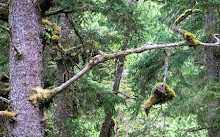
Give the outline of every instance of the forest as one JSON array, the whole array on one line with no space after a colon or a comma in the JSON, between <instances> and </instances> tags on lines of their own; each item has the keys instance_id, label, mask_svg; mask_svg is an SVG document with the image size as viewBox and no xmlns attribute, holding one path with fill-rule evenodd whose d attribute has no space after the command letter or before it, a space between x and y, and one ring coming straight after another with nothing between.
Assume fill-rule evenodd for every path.
<instances>
[{"instance_id":1,"label":"forest","mask_svg":"<svg viewBox=\"0 0 220 137\"><path fill-rule=\"evenodd\" d=\"M0 137L220 137L220 0L215 0L0 0Z\"/></svg>"}]
</instances>

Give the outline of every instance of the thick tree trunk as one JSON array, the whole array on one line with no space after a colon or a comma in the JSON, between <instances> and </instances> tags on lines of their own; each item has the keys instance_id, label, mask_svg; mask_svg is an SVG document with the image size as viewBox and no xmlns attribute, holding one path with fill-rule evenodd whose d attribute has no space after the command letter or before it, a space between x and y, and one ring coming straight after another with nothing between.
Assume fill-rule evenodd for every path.
<instances>
[{"instance_id":1,"label":"thick tree trunk","mask_svg":"<svg viewBox=\"0 0 220 137\"><path fill-rule=\"evenodd\" d=\"M36 107L30 102L28 101L28 97L33 94L31 89L37 86L42 86L42 67L41 54L40 31L40 25L41 21L39 17L39 11L36 7L31 0L10 0L9 7L9 20L11 32L10 55L10 87L11 91L10 95L11 103L9 107L10 111L14 111L18 113L17 116L17 121L10 123L9 128L9 136L14 137L44 137L44 132L43 125L41 121L42 117L42 110L38 106ZM16 52L14 47L15 47L22 52L22 56L18 56Z\"/></svg>"},{"instance_id":2,"label":"thick tree trunk","mask_svg":"<svg viewBox=\"0 0 220 137\"><path fill-rule=\"evenodd\" d=\"M113 87L113 91L118 91L119 89L120 84L123 71L124 67L125 56L122 56L117 59L120 61L118 61L116 65L117 65L116 73L115 75L115 79ZM114 124L116 124L112 122L112 114L110 113L108 113L105 118L105 120L102 126L101 133L100 131L100 136L98 137L110 137L112 136L112 132L113 132L112 126L114 127L113 123ZM128 41L129 32L125 34L125 39L122 45L121 51L123 51L127 49Z\"/></svg>"},{"instance_id":3,"label":"thick tree trunk","mask_svg":"<svg viewBox=\"0 0 220 137\"><path fill-rule=\"evenodd\" d=\"M219 55L215 54L220 50L218 47L206 47L206 59L207 73L209 82L219 82L220 74L220 62ZM214 126L216 123L217 113L216 109L220 104L218 99L213 95L211 95L210 98L211 102L208 107L208 111L209 125L208 133L209 137L216 137L220 135L220 131L219 128L215 128ZM217 25L216 26L217 19L216 15L208 11L206 14L205 21L206 29L207 27L206 32L208 37L211 38L211 34L215 33Z\"/></svg>"},{"instance_id":4,"label":"thick tree trunk","mask_svg":"<svg viewBox=\"0 0 220 137\"><path fill-rule=\"evenodd\" d=\"M72 121L69 119L73 118L74 114L73 104L74 100L73 93L73 87L71 90L72 84L71 87L69 87L63 92L57 96L55 103L55 111L54 120L55 118L54 126L54 130L58 132L60 136L65 136L63 137L71 136L71 132L67 129L66 130L64 125L67 124L68 121ZM65 48L71 47L72 46L71 43L72 42L70 36L71 25L68 20L68 18L64 15L66 14L60 14L60 18L59 19L60 21L59 26L60 26L62 31L60 36L66 40L63 43L62 41L62 46ZM60 81L65 82L65 79L69 79L73 74L73 66L72 64L70 65L68 61L62 60L61 60L57 62L57 73L56 75L59 80ZM68 70L71 71L72 71L72 72L68 72Z\"/></svg>"}]
</instances>

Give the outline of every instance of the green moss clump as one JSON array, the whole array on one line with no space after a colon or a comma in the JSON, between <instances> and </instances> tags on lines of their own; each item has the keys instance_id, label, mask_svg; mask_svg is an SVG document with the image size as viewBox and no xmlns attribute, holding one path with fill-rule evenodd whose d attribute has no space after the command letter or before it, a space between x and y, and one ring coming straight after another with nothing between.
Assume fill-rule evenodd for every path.
<instances>
[{"instance_id":1,"label":"green moss clump","mask_svg":"<svg viewBox=\"0 0 220 137\"><path fill-rule=\"evenodd\" d=\"M191 45L198 45L202 42L195 40L195 39L193 34L184 30L182 30L183 32L183 36L185 40L191 43L193 44Z\"/></svg>"},{"instance_id":2,"label":"green moss clump","mask_svg":"<svg viewBox=\"0 0 220 137\"><path fill-rule=\"evenodd\" d=\"M155 87L152 90L151 96L150 97L146 103L145 104L144 109L147 116L148 116L150 108L154 105L157 104L161 104L167 102L168 100L172 100L174 96L175 97L176 96L174 91L166 84L165 87L165 93L164 90L164 86L163 88L164 83L162 82L158 83L157 83Z\"/></svg>"}]
</instances>

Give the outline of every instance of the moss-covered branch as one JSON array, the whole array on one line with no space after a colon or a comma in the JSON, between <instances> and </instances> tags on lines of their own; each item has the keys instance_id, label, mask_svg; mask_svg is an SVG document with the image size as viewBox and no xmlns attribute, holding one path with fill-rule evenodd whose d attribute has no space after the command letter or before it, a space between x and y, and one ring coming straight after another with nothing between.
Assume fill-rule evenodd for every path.
<instances>
[{"instance_id":1,"label":"moss-covered branch","mask_svg":"<svg viewBox=\"0 0 220 137\"><path fill-rule=\"evenodd\" d=\"M193 34L185 30L183 30L177 27L178 24L185 19L190 15L197 13L201 12L200 11L199 9L188 9L184 11L184 13L179 16L175 21L173 25L173 29L177 32L181 34L186 41L190 43L190 45L198 45L202 42L195 40L195 39Z\"/></svg>"},{"instance_id":2,"label":"moss-covered branch","mask_svg":"<svg viewBox=\"0 0 220 137\"><path fill-rule=\"evenodd\" d=\"M32 90L36 92L28 99L35 105L37 105L37 103L44 103L49 101L50 100L65 89L72 84L77 80L83 76L85 74L93 67L98 64L112 59L117 58L121 56L125 56L136 53L141 53L148 50L166 48L171 47L186 46L190 44L189 42L185 41L181 42L172 43L162 44L154 44L150 42L145 45L142 47L119 52L111 54L106 54L98 55L92 58L86 66L79 72L74 76L64 83L57 87L51 90L43 89L40 87L35 88ZM211 46L220 46L220 44L212 43L200 43L200 45Z\"/></svg>"},{"instance_id":3,"label":"moss-covered branch","mask_svg":"<svg viewBox=\"0 0 220 137\"><path fill-rule=\"evenodd\" d=\"M16 116L18 114L14 112L4 111L0 111L0 116L8 118L11 120L16 121L17 120Z\"/></svg>"},{"instance_id":4,"label":"moss-covered branch","mask_svg":"<svg viewBox=\"0 0 220 137\"><path fill-rule=\"evenodd\" d=\"M86 66L79 72L67 81L59 86L51 90L44 89L40 87L37 87L33 89L34 93L33 95L29 97L29 99L35 106L39 104L37 103L43 104L50 101L51 99L61 92L80 78L85 74L93 67L98 64L112 59L117 58L121 56L125 56L136 53L141 53L148 50L165 48L183 46L191 45L195 45L212 46L220 46L220 41L216 34L214 36L216 40L216 43L203 43L195 40L193 35L191 33L181 29L177 28L177 25L182 21L189 15L196 13L200 10L197 9L188 9L175 21L173 26L174 30L182 34L184 38L186 41L172 43L160 44L154 44L151 42L149 42L142 47L119 52L111 54L106 54L100 51L100 55L98 55L92 58ZM166 79L166 73L167 73L168 65L167 56L165 52L165 74L164 78ZM42 24L46 24L51 25L50 22L46 22ZM166 80L164 80L165 82L166 84Z\"/></svg>"}]
</instances>

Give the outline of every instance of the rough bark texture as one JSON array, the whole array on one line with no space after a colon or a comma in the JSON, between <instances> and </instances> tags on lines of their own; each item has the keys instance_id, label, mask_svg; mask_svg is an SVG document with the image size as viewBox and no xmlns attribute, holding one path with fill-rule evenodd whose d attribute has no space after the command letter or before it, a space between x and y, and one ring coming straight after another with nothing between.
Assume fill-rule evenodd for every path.
<instances>
[{"instance_id":1,"label":"rough bark texture","mask_svg":"<svg viewBox=\"0 0 220 137\"><path fill-rule=\"evenodd\" d=\"M218 47L206 47L206 59L207 73L209 82L217 82L216 80L220 78L220 60L219 55L215 54L220 50ZM217 115L216 108L220 105L219 100L220 99L216 99L214 95L211 95L210 98L211 102L208 107L208 111L209 125L208 133L209 137L217 137L220 135L220 131L219 128L213 128L215 127L214 124L216 124L216 119ZM206 32L209 38L210 38L211 34L216 32L213 31L216 31L216 25L217 18L214 14L208 11L205 18Z\"/></svg>"},{"instance_id":2,"label":"rough bark texture","mask_svg":"<svg viewBox=\"0 0 220 137\"><path fill-rule=\"evenodd\" d=\"M38 107L34 107L32 103L28 101L28 97L33 94L31 89L38 86L42 86L42 67L41 54L40 31L40 21L39 11L35 5L33 4L31 0L10 0L9 7L9 19L11 32L10 55L10 87L11 91L10 95L11 103L9 107L10 111L18 112L17 121L10 123L9 128L9 136L14 137L44 137L44 132L43 125L41 121L42 117L42 110ZM21 56L17 55L14 49L14 46L22 52Z\"/></svg>"},{"instance_id":3,"label":"rough bark texture","mask_svg":"<svg viewBox=\"0 0 220 137\"><path fill-rule=\"evenodd\" d=\"M73 115L74 108L73 110L72 102L74 101L73 94L73 89L70 88L72 87L68 87L65 91L59 94L56 99L55 104L55 111L54 120L55 118L54 126L54 130L58 132L60 136L67 137L67 136L71 136L71 132L69 132L65 129L64 124L68 124L65 122L71 121L70 119L72 118L74 114ZM67 48L72 45L71 44L70 32L71 28L70 27L71 25L68 20L65 14L60 14L60 26L62 31L60 36L66 40L63 43L62 41L62 46L65 48ZM70 64L69 66L68 62L62 62L65 60L62 60L57 62L57 74L56 74L59 81L65 82L65 79L71 77L73 72L69 72L66 70L68 67L68 70L71 69ZM74 70L69 70L72 71Z\"/></svg>"},{"instance_id":4,"label":"rough bark texture","mask_svg":"<svg viewBox=\"0 0 220 137\"><path fill-rule=\"evenodd\" d=\"M113 130L114 126L114 123L112 121L112 114L110 113L108 113L105 118L105 120L102 126L101 133L100 131L100 136L98 137L111 137L112 135ZM119 89L120 84L123 71L124 67L125 56L120 56L118 59L116 72L115 79L113 87L113 91L118 91ZM125 35L125 39L122 46L121 51L123 51L127 50L128 41L128 37L129 33L126 33Z\"/></svg>"}]
</instances>

